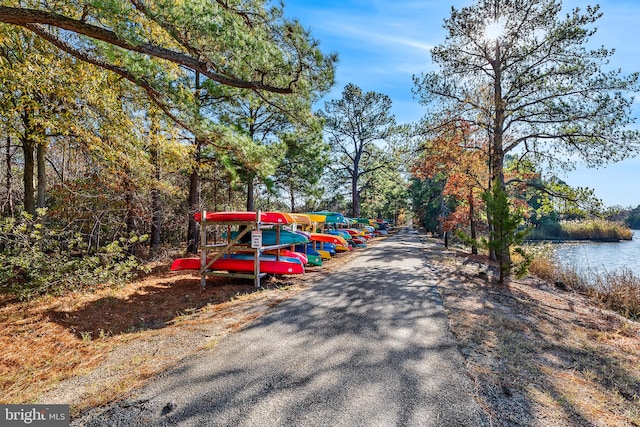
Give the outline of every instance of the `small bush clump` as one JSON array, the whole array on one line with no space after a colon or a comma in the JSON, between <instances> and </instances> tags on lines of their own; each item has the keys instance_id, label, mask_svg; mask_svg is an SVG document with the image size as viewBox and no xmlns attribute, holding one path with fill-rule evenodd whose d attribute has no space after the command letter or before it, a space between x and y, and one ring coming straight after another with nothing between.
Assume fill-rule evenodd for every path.
<instances>
[{"instance_id":1,"label":"small bush clump","mask_svg":"<svg viewBox=\"0 0 640 427\"><path fill-rule=\"evenodd\" d=\"M12 217L0 218L0 251L3 261L0 265L0 292L12 294L23 299L47 293L58 294L68 291L87 288L100 283L120 283L131 279L143 267L136 257L129 253L129 247L146 238L134 236L120 239L103 246L97 250L90 250L84 239L81 235L67 231L53 229L26 212L18 219ZM39 218L43 217L44 212L40 212Z\"/></svg>"}]
</instances>

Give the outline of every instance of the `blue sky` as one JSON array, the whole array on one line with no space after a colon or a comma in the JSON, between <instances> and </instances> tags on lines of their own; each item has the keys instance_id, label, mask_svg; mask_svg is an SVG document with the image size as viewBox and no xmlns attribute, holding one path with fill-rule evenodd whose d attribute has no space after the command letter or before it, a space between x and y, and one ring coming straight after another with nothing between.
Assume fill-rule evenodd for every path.
<instances>
[{"instance_id":1,"label":"blue sky","mask_svg":"<svg viewBox=\"0 0 640 427\"><path fill-rule=\"evenodd\" d=\"M340 59L337 67L336 86L324 99L339 99L345 84L354 83L366 91L374 91L388 95L393 101L393 112L399 122L405 123L416 122L425 114L425 110L412 96L412 76L433 70L429 49L444 42L443 21L450 16L452 6L458 9L472 4L474 0L397 0L393 1L371 0L285 0L285 16L299 20L305 27L310 28L314 37L319 40L323 51L338 53ZM640 3L636 0L603 0L586 3L582 0L565 0L562 5L567 9L575 7L585 8L587 4L600 4L603 16L596 24L598 31L591 41L596 45L615 49L616 53L611 62L626 74L640 70ZM640 156L599 169L578 168L561 177L570 185L593 188L607 206L619 205L624 207L640 205ZM640 118L640 94L637 94L634 116Z\"/></svg>"}]
</instances>

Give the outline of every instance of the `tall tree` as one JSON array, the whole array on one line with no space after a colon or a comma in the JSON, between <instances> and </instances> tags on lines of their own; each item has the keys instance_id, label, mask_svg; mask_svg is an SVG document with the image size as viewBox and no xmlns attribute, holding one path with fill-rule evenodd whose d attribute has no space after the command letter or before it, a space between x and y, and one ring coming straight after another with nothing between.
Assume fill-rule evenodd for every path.
<instances>
[{"instance_id":1,"label":"tall tree","mask_svg":"<svg viewBox=\"0 0 640 427\"><path fill-rule=\"evenodd\" d=\"M271 102L252 93L244 92L220 106L220 121L235 129L241 134L245 136L255 149L255 153L243 152L243 159L235 155L229 156L235 164L241 178L246 185L246 211L255 211L255 186L259 178L263 178L275 172L275 168L283 157L286 149L279 140L278 135L292 128L291 120L283 109L275 108Z\"/></svg>"},{"instance_id":2,"label":"tall tree","mask_svg":"<svg viewBox=\"0 0 640 427\"><path fill-rule=\"evenodd\" d=\"M277 169L275 177L276 185L288 196L290 212L296 212L300 206L295 203L300 198L307 198L318 194L318 185L328 163L328 146L322 139L322 133L318 126L307 131L301 130L286 133L281 136L282 140L286 146L286 154Z\"/></svg>"},{"instance_id":3,"label":"tall tree","mask_svg":"<svg viewBox=\"0 0 640 427\"><path fill-rule=\"evenodd\" d=\"M626 128L633 121L630 114L632 101L627 95L638 88L638 72L625 76L618 70L609 70L606 63L614 52L603 48L590 50L587 43L597 32L591 27L601 16L599 6L587 7L584 13L577 7L564 17L558 0L478 0L474 5L457 10L453 8L450 18L445 21L447 35L444 43L432 49L432 60L440 69L415 78L415 92L426 105L435 102L444 113L443 120L452 112L483 129L490 139L490 180L505 189L504 156L517 150L536 161L557 167L569 167L579 157L589 165L597 165L622 159L637 151L640 133ZM507 275L511 264L510 245L507 241L495 255ZM491 223L495 235L503 236L501 222L510 220L493 215ZM504 195L506 191L497 191L496 196Z\"/></svg>"},{"instance_id":4,"label":"tall tree","mask_svg":"<svg viewBox=\"0 0 640 427\"><path fill-rule=\"evenodd\" d=\"M332 152L334 163L334 171L340 175L344 175L349 182L352 201L352 214L355 218L360 216L360 199L364 181L376 172L388 167L390 164L385 156L388 152L379 148L376 144L384 145L398 130L395 119L390 110L392 103L388 96L371 91L365 92L354 84L347 84L343 90L341 99L325 102L325 109L318 114L325 119L325 128Z\"/></svg>"},{"instance_id":5,"label":"tall tree","mask_svg":"<svg viewBox=\"0 0 640 427\"><path fill-rule=\"evenodd\" d=\"M114 2L88 1L81 7L72 1L45 3L34 0L20 2L22 7L0 6L0 22L23 27L77 58L113 72L137 85L172 118L186 128L215 142L215 127L205 126L193 114L193 100L189 76L196 72L207 78L204 90L215 91L220 86L284 94L307 90L309 86L332 84L336 55L323 55L315 41L300 23L284 18L282 6L270 6L265 0L252 0L240 2L190 0L182 2L127 0ZM227 140L221 150L240 149Z\"/></svg>"}]
</instances>

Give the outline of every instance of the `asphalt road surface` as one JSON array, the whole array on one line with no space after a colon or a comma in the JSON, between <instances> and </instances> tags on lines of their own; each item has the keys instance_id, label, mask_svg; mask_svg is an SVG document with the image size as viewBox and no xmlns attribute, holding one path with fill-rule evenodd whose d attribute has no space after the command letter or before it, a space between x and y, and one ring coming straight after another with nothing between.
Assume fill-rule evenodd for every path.
<instances>
[{"instance_id":1,"label":"asphalt road surface","mask_svg":"<svg viewBox=\"0 0 640 427\"><path fill-rule=\"evenodd\" d=\"M448 321L435 285L435 273L429 268L421 241L413 229L406 228L373 247L365 249L342 267L279 306L244 329L223 339L215 348L187 359L120 402L92 412L72 422L76 426L390 426L480 426L488 424L485 415L471 396L473 387L464 372L463 361L448 328Z\"/></svg>"}]
</instances>

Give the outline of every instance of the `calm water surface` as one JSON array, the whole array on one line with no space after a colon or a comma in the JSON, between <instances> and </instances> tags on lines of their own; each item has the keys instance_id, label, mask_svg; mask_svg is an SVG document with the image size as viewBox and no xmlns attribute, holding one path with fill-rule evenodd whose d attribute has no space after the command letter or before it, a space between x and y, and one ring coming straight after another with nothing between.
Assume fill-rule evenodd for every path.
<instances>
[{"instance_id":1,"label":"calm water surface","mask_svg":"<svg viewBox=\"0 0 640 427\"><path fill-rule=\"evenodd\" d=\"M618 271L624 268L633 272L635 276L640 277L640 230L634 230L633 241L624 241L617 243L575 243L559 244L554 246L556 259L563 265L575 267L579 273L584 273L594 272L601 273L608 271Z\"/></svg>"}]
</instances>

